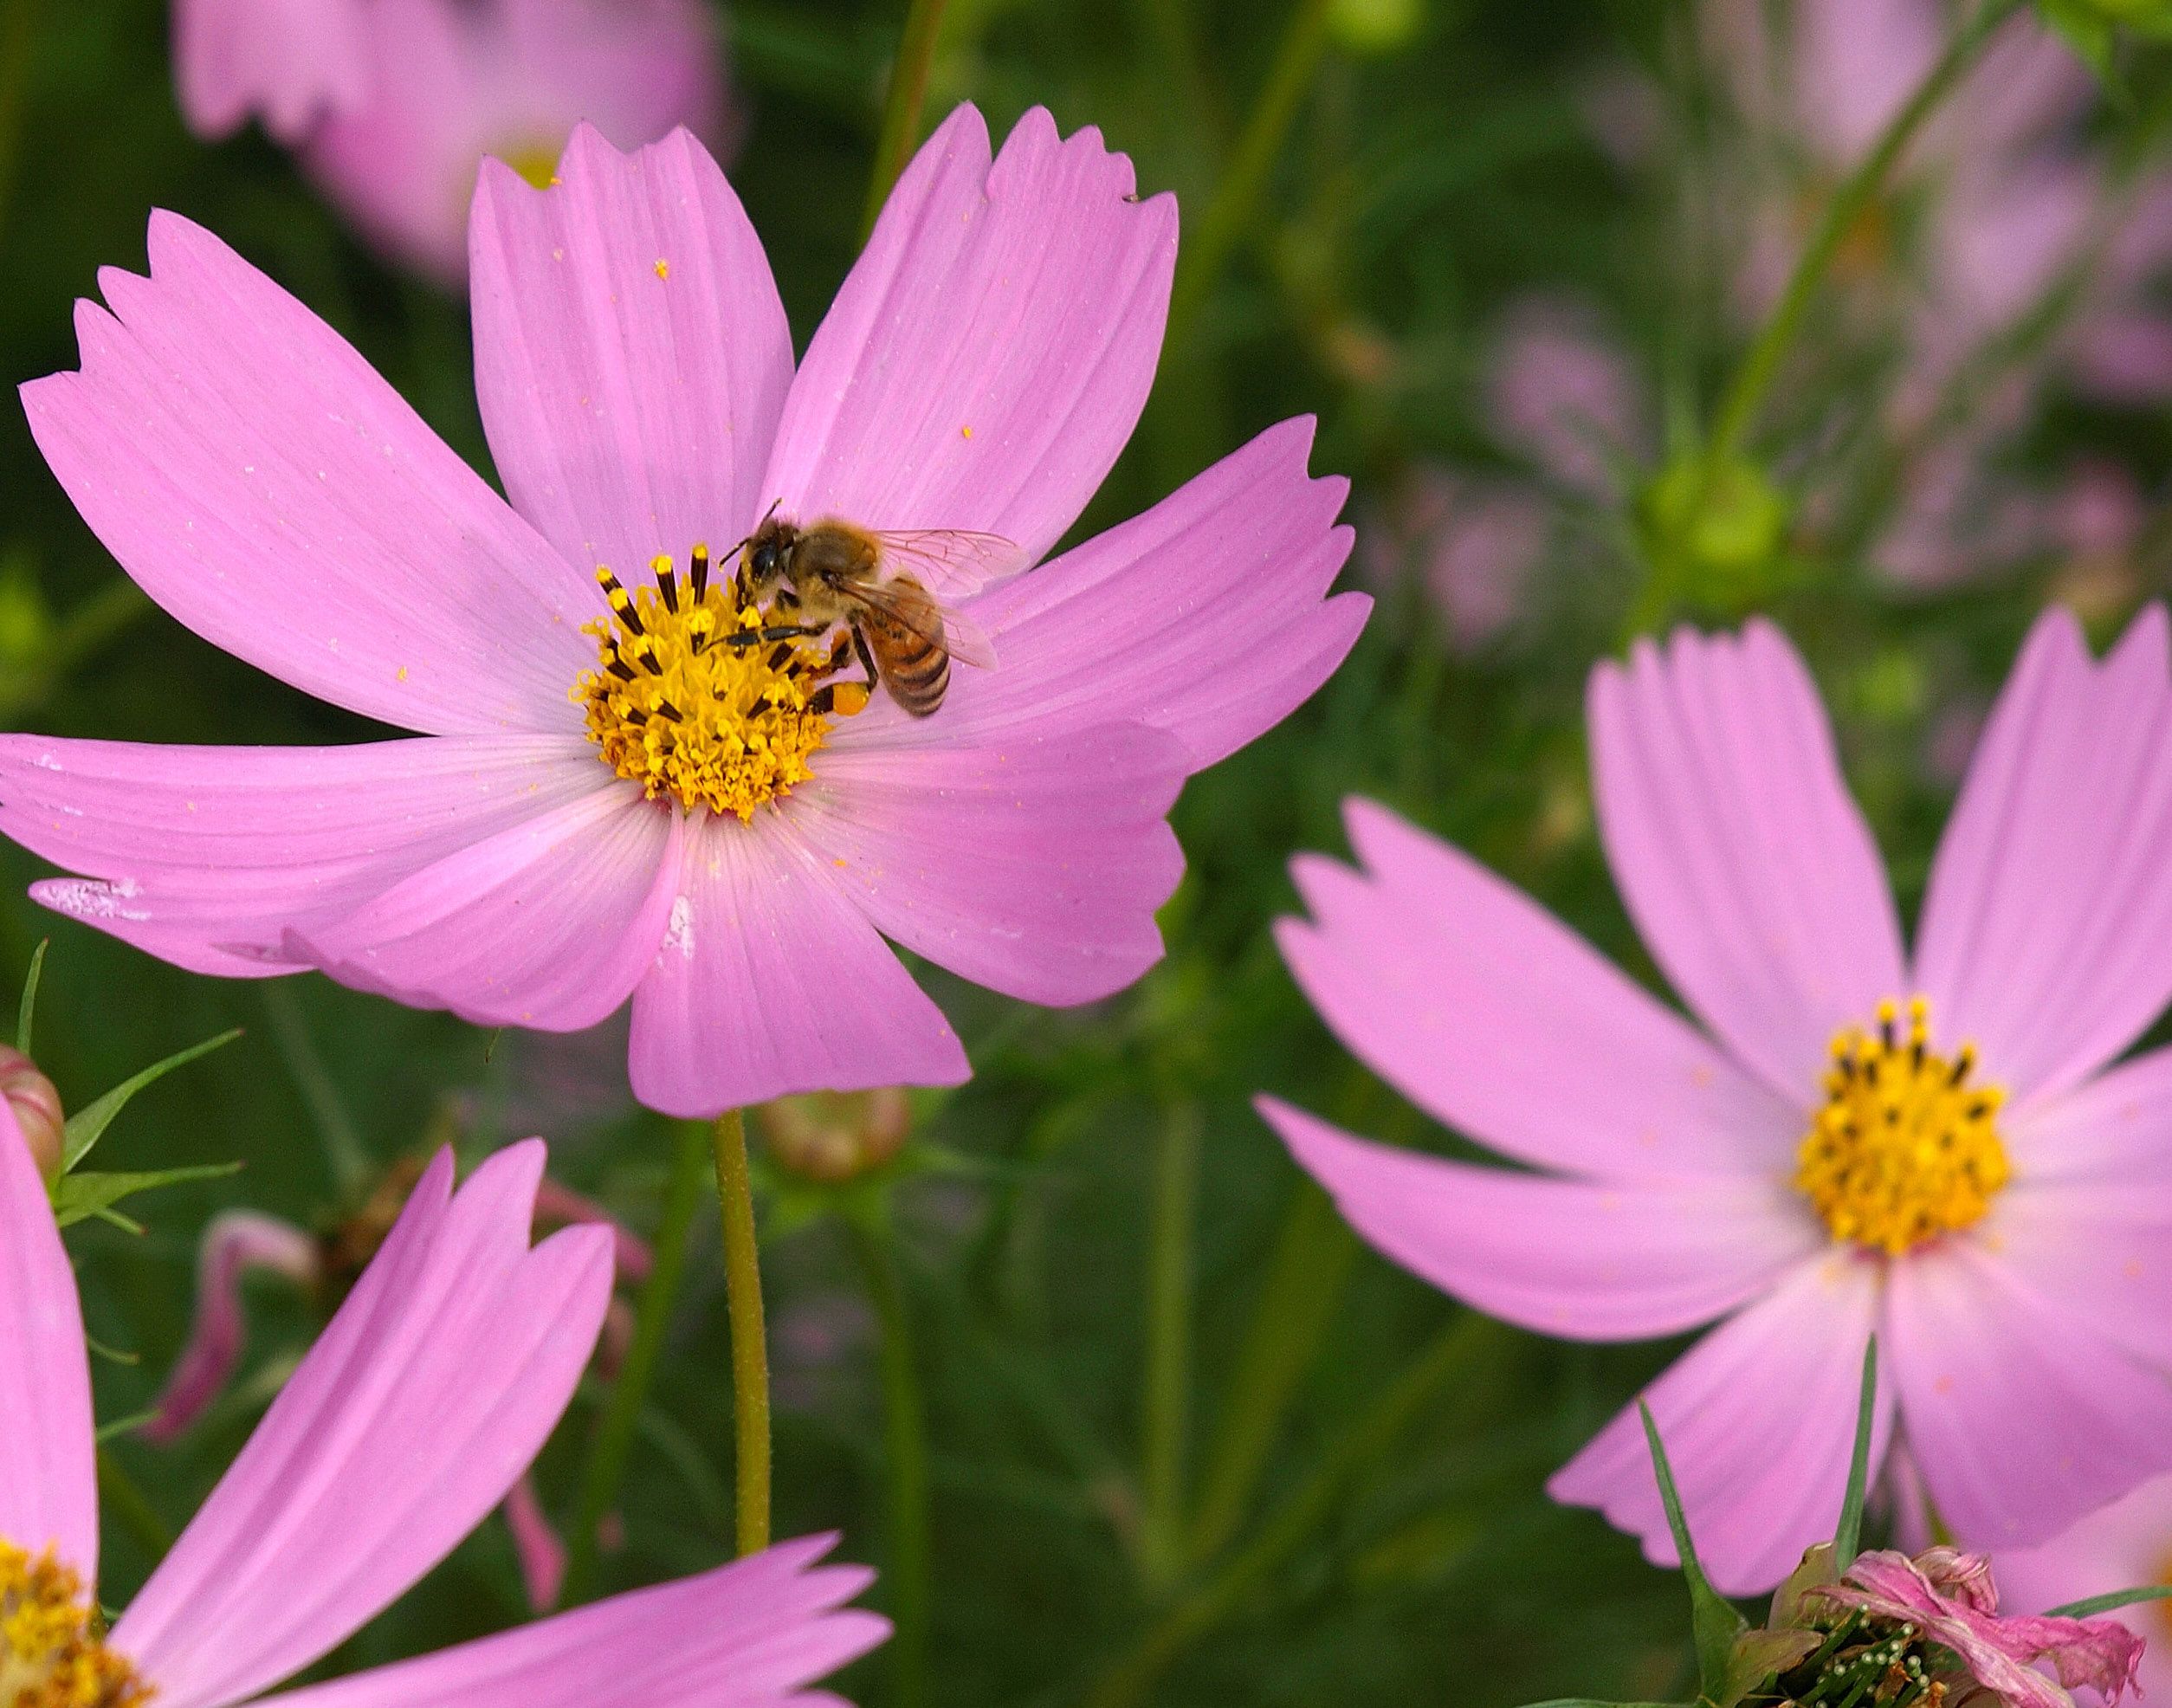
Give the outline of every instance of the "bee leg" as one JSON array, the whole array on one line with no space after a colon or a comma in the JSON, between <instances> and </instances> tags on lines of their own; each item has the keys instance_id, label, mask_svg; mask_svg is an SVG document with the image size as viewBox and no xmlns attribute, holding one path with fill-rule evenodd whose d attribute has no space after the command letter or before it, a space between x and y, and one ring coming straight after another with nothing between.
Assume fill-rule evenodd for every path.
<instances>
[{"instance_id":1,"label":"bee leg","mask_svg":"<svg viewBox=\"0 0 2172 1708\"><path fill-rule=\"evenodd\" d=\"M835 676L851 662L853 649L852 637L848 634L839 634L832 645L829 657L820 674L825 677Z\"/></svg>"},{"instance_id":2,"label":"bee leg","mask_svg":"<svg viewBox=\"0 0 2172 1708\"><path fill-rule=\"evenodd\" d=\"M721 637L721 644L742 650L779 641L818 635L824 631L822 625L800 624L770 624L757 630L736 631Z\"/></svg>"},{"instance_id":3,"label":"bee leg","mask_svg":"<svg viewBox=\"0 0 2172 1708\"><path fill-rule=\"evenodd\" d=\"M856 622L849 625L851 642L865 673L868 684L870 689L881 680L872 652L861 624Z\"/></svg>"}]
</instances>

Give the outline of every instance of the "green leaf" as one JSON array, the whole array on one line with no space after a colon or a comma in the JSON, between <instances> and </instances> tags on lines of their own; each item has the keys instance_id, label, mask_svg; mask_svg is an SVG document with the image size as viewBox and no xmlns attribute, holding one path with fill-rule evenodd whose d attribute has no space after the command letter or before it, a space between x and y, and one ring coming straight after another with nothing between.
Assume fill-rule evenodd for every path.
<instances>
[{"instance_id":1,"label":"green leaf","mask_svg":"<svg viewBox=\"0 0 2172 1708\"><path fill-rule=\"evenodd\" d=\"M1757 1629L1746 1632L1734 1644L1723 1686L1718 1693L1704 1698L1711 1708L1735 1708L1765 1680L1795 1666L1821 1647L1822 1633L1806 1629Z\"/></svg>"},{"instance_id":2,"label":"green leaf","mask_svg":"<svg viewBox=\"0 0 2172 1708\"><path fill-rule=\"evenodd\" d=\"M225 1045L242 1035L241 1028L235 1028L178 1052L139 1071L67 1119L62 1161L63 1173L72 1170L100 1140L107 1126L136 1094L174 1070Z\"/></svg>"},{"instance_id":3,"label":"green leaf","mask_svg":"<svg viewBox=\"0 0 2172 1708\"><path fill-rule=\"evenodd\" d=\"M2172 1586L2151 1585L2111 1592L2059 1606L2048 1610L2046 1617L2083 1618L2136 1604L2172 1598Z\"/></svg>"},{"instance_id":4,"label":"green leaf","mask_svg":"<svg viewBox=\"0 0 2172 1708\"><path fill-rule=\"evenodd\" d=\"M1867 1340L1863 1363L1858 1407L1852 1458L1842 1507L1833 1538L1833 1563L1835 1575L1845 1573L1858 1555L1865 1497L1871 1440L1874 1429L1877 1383L1877 1338L1874 1333Z\"/></svg>"},{"instance_id":5,"label":"green leaf","mask_svg":"<svg viewBox=\"0 0 2172 1708\"><path fill-rule=\"evenodd\" d=\"M1639 1406L1659 1490L1691 1601L1692 1630L1698 1666L1699 1699L1720 1708L1726 1698L1737 1642L1749 1627L1737 1608L1714 1589L1699 1563L1664 1446L1648 1406L1640 1401Z\"/></svg>"},{"instance_id":6,"label":"green leaf","mask_svg":"<svg viewBox=\"0 0 2172 1708\"><path fill-rule=\"evenodd\" d=\"M239 1171L243 1164L237 1161L149 1171L126 1172L84 1172L63 1175L51 1189L56 1223L63 1228L91 1216L108 1217L114 1205L139 1193L187 1182L229 1177Z\"/></svg>"},{"instance_id":7,"label":"green leaf","mask_svg":"<svg viewBox=\"0 0 2172 1708\"><path fill-rule=\"evenodd\" d=\"M30 1053L36 1003L42 975L42 964L51 940L48 938L40 941L33 953L19 1002L16 1045L18 1051L27 1056Z\"/></svg>"}]
</instances>

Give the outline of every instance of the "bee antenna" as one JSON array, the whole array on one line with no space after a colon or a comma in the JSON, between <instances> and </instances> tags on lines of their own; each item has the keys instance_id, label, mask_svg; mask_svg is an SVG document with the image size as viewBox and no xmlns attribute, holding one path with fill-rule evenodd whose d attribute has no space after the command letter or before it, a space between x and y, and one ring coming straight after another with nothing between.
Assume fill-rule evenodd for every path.
<instances>
[{"instance_id":1,"label":"bee antenna","mask_svg":"<svg viewBox=\"0 0 2172 1708\"><path fill-rule=\"evenodd\" d=\"M774 515L781 502L781 496L772 501L754 528L721 554L720 561L727 561L741 552L756 536Z\"/></svg>"}]
</instances>

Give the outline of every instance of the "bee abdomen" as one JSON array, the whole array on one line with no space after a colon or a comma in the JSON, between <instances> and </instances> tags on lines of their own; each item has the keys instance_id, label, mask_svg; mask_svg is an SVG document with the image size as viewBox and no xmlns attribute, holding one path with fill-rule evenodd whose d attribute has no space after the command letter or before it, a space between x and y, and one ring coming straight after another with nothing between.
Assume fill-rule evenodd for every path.
<instances>
[{"instance_id":1,"label":"bee abdomen","mask_svg":"<svg viewBox=\"0 0 2172 1708\"><path fill-rule=\"evenodd\" d=\"M917 637L907 637L889 651L884 660L884 684L901 708L912 716L928 716L939 708L947 689L950 661L945 649Z\"/></svg>"}]
</instances>

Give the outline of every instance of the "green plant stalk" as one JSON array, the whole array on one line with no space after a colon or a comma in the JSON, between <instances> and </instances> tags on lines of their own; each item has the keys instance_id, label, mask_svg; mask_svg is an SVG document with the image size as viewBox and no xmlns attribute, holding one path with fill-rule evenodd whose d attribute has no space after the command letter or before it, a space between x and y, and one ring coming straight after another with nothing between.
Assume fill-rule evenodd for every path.
<instances>
[{"instance_id":1,"label":"green plant stalk","mask_svg":"<svg viewBox=\"0 0 2172 1708\"><path fill-rule=\"evenodd\" d=\"M735 1509L737 1548L742 1557L768 1547L771 1532L771 1429L769 1377L758 1240L743 1114L735 1109L716 1118L710 1134L721 1207L731 1344L735 1429Z\"/></svg>"},{"instance_id":2,"label":"green plant stalk","mask_svg":"<svg viewBox=\"0 0 2172 1708\"><path fill-rule=\"evenodd\" d=\"M1173 1582L1181 1568L1184 1530L1184 1456L1189 1421L1193 1293L1193 1232L1202 1122L1197 1106L1186 1101L1170 1109L1155 1153L1151 1196L1141 1397L1141 1570L1149 1587L1161 1588Z\"/></svg>"},{"instance_id":3,"label":"green plant stalk","mask_svg":"<svg viewBox=\"0 0 2172 1708\"><path fill-rule=\"evenodd\" d=\"M1193 236L1182 251L1169 314L1169 344L1175 345L1205 301L1264 194L1266 184L1327 47L1330 0L1296 0L1268 76L1243 126L1221 179Z\"/></svg>"},{"instance_id":4,"label":"green plant stalk","mask_svg":"<svg viewBox=\"0 0 2172 1708\"><path fill-rule=\"evenodd\" d=\"M96 1474L102 1510L116 1519L144 1551L154 1568L172 1547L175 1536L145 1494L107 1447L100 1446L96 1452Z\"/></svg>"},{"instance_id":5,"label":"green plant stalk","mask_svg":"<svg viewBox=\"0 0 2172 1708\"><path fill-rule=\"evenodd\" d=\"M568 1543L568 1560L559 1598L560 1607L575 1605L596 1593L600 1529L616 1503L674 1309L683 1283L691 1232L706 1183L705 1122L681 1122L653 1248L653 1264L637 1304L634 1332L590 1446Z\"/></svg>"},{"instance_id":6,"label":"green plant stalk","mask_svg":"<svg viewBox=\"0 0 2172 1708\"><path fill-rule=\"evenodd\" d=\"M895 1708L923 1708L928 1698L928 1653L931 1612L931 1531L929 1458L925 1407L907 1301L886 1220L876 1216L847 1219L848 1230L880 1328L879 1359L888 1478L888 1556L882 1577L895 1630L888 1649Z\"/></svg>"},{"instance_id":7,"label":"green plant stalk","mask_svg":"<svg viewBox=\"0 0 2172 1708\"><path fill-rule=\"evenodd\" d=\"M1367 1465L1388 1452L1438 1389L1471 1367L1504 1332L1497 1322L1465 1312L1440 1334L1331 1447L1303 1483L1245 1544L1169 1609L1117 1663L1108 1670L1087 1698L1089 1708L1134 1708L1146 1700L1158 1679L1188 1647L1236 1611L1259 1584L1291 1557L1338 1506L1344 1489Z\"/></svg>"},{"instance_id":8,"label":"green plant stalk","mask_svg":"<svg viewBox=\"0 0 2172 1708\"><path fill-rule=\"evenodd\" d=\"M1923 126L1969 69L1997 28L2027 0L1985 0L1975 16L1956 35L1905 105L1891 120L1869 154L1836 191L1788 280L1780 301L1737 366L1722 397L1705 453L1704 483L1707 489L1737 452L1841 244Z\"/></svg>"},{"instance_id":9,"label":"green plant stalk","mask_svg":"<svg viewBox=\"0 0 2172 1708\"><path fill-rule=\"evenodd\" d=\"M317 1129L331 1168L335 1188L343 1200L359 1203L374 1183L376 1167L336 1085L310 1038L306 1020L297 1000L284 980L266 980L262 994L275 1042Z\"/></svg>"},{"instance_id":10,"label":"green plant stalk","mask_svg":"<svg viewBox=\"0 0 2172 1708\"><path fill-rule=\"evenodd\" d=\"M883 205L918 143L921 112L946 0L910 0L886 97L869 188L861 227L863 243L871 232Z\"/></svg>"}]
</instances>

